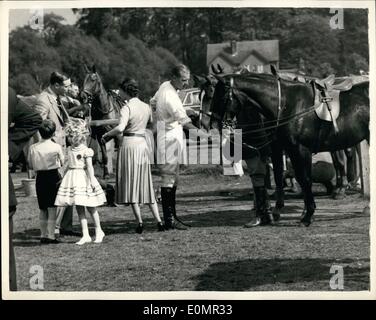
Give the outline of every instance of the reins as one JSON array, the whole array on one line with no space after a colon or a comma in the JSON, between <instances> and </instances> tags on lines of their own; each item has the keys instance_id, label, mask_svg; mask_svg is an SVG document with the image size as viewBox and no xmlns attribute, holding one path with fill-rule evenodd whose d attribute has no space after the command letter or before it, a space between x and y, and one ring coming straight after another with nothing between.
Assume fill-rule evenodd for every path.
<instances>
[{"instance_id":1,"label":"reins","mask_svg":"<svg viewBox=\"0 0 376 320\"><path fill-rule=\"evenodd\" d=\"M106 100L110 107L108 111L104 111L104 108L99 106L96 106L96 109L103 115L107 115L111 113L111 112L115 110L115 108L111 102L108 100L112 99L110 98L110 94L101 86L100 92L98 93L94 93L94 94L86 90L83 91L88 95L88 96L91 101L94 101L94 97L98 97L99 100ZM100 97L106 94L107 96L107 98L103 99ZM101 101L99 104L102 105Z\"/></svg>"},{"instance_id":2,"label":"reins","mask_svg":"<svg viewBox=\"0 0 376 320\"><path fill-rule=\"evenodd\" d=\"M276 129L280 127L284 126L294 119L298 119L303 117L308 114L313 112L315 109L315 105L309 108L298 113L284 117L280 117L282 110L286 108L281 106L281 93L280 82L278 78L278 92L279 96L278 100L277 119L263 121L264 127L251 130L243 132L246 134L258 132L264 130L269 130ZM235 96L241 104L241 100L237 95L242 95L250 104L256 106L258 110L263 108L260 105L243 92L230 86L231 91L230 92L230 101L232 98L232 96ZM242 128L246 128L260 126L260 123L254 123L256 124L240 125ZM220 116L213 113L213 117L217 120L221 120ZM265 124L271 124L266 126Z\"/></svg>"},{"instance_id":3,"label":"reins","mask_svg":"<svg viewBox=\"0 0 376 320\"><path fill-rule=\"evenodd\" d=\"M282 106L282 96L281 89L280 80L279 77L277 80L278 96L277 119L264 121L262 123L264 127L260 128L260 123L256 123L247 125L239 125L239 129L253 127L258 127L258 128L246 131L242 131L242 135L248 135L260 132L266 131L275 130L290 123L290 121L295 119L299 119L314 111L315 109L315 105L309 108L298 113L284 117L280 117L282 110L286 108ZM234 96L242 105L241 97L240 99L239 95L243 96L250 105L255 106L259 113L265 115L262 111L262 107L245 93L239 90L234 88L234 80L231 76L228 95L228 99L232 101ZM259 153L259 150L267 146L273 142L274 138L273 137L267 141L259 146L252 146L245 142L242 142L242 145L247 147L247 148L255 150ZM223 124L222 118L217 114L213 112L212 117L222 122ZM268 133L258 137L259 139L263 138L268 137L274 133ZM266 127L265 124L269 124Z\"/></svg>"}]
</instances>

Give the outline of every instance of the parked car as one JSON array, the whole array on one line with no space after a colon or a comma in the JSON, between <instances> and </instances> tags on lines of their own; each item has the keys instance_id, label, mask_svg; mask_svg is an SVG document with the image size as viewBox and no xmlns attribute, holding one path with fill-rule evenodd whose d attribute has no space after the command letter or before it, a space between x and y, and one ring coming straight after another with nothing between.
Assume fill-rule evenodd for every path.
<instances>
[{"instance_id":1,"label":"parked car","mask_svg":"<svg viewBox=\"0 0 376 320\"><path fill-rule=\"evenodd\" d=\"M199 88L192 88L188 89L184 89L179 91L178 93L181 100L188 116L192 119L192 124L196 126L197 128L201 128L200 121L200 112L201 108L200 93L201 92ZM187 130L184 130L186 137L189 137L188 132ZM212 143L211 139L209 136L208 143L210 144Z\"/></svg>"},{"instance_id":2,"label":"parked car","mask_svg":"<svg viewBox=\"0 0 376 320\"><path fill-rule=\"evenodd\" d=\"M201 108L200 95L200 89L198 88L191 88L189 89L184 89L179 91L178 93L180 98L187 113L187 115L194 118L199 117Z\"/></svg>"}]
</instances>

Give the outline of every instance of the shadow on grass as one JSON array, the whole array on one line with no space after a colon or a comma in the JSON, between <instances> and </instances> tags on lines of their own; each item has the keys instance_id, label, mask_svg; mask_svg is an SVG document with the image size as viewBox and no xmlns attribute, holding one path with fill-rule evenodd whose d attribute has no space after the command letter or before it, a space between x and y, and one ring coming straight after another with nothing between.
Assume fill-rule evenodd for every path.
<instances>
[{"instance_id":1,"label":"shadow on grass","mask_svg":"<svg viewBox=\"0 0 376 320\"><path fill-rule=\"evenodd\" d=\"M178 191L177 196L177 200L184 201L192 201L189 199L184 198L211 197L224 197L220 199L224 201L243 200L253 200L253 190L249 188L225 188L225 189L205 191L189 192L185 192L183 193ZM284 200L294 199L303 201L303 195L299 193L285 193ZM321 199L332 199L330 195L328 195L324 192L315 192L314 196ZM269 193L269 197L271 201L276 200L275 193ZM216 201L219 199L205 199L205 201Z\"/></svg>"},{"instance_id":2,"label":"shadow on grass","mask_svg":"<svg viewBox=\"0 0 376 320\"><path fill-rule=\"evenodd\" d=\"M132 223L127 220L117 220L115 221L107 221L101 222L101 225L103 230L106 235L115 234L120 234L135 233L136 223L136 222ZM144 224L147 220L148 219L143 219L144 221L143 220Z\"/></svg>"},{"instance_id":3,"label":"shadow on grass","mask_svg":"<svg viewBox=\"0 0 376 320\"><path fill-rule=\"evenodd\" d=\"M317 283L322 281L322 290L330 290L329 283L331 276L330 269L333 264L343 266L344 274L344 290L369 290L369 260L359 260L368 266L360 267L352 267L360 262L349 259L336 260L324 259L250 259L228 262L211 264L208 269L193 279L199 281L195 289L199 291L248 291L260 286L266 286L270 285L276 288L281 287L286 288L286 284L294 284L294 290L311 290L307 287L307 283L312 282L312 286L316 288L321 285ZM345 285L350 283L351 288Z\"/></svg>"},{"instance_id":4,"label":"shadow on grass","mask_svg":"<svg viewBox=\"0 0 376 320\"><path fill-rule=\"evenodd\" d=\"M25 247L46 246L42 244L40 242L40 230L38 229L27 229L22 232L19 232L13 233L13 243L14 247ZM61 236L60 240L62 244L70 243L74 243L80 238L76 237L66 236Z\"/></svg>"},{"instance_id":5,"label":"shadow on grass","mask_svg":"<svg viewBox=\"0 0 376 320\"><path fill-rule=\"evenodd\" d=\"M38 229L28 229L21 232L17 232L13 233L13 245L16 247L27 247L40 246L40 230Z\"/></svg>"},{"instance_id":6,"label":"shadow on grass","mask_svg":"<svg viewBox=\"0 0 376 320\"><path fill-rule=\"evenodd\" d=\"M216 206L213 207L213 211L208 211L208 204L204 204L205 212L199 213L179 215L179 203L177 207L179 219L195 228L202 228L224 226L237 226L241 227L255 216L255 212L251 211L252 203L251 203L243 208L245 209L228 210L228 206L225 205L226 209ZM295 227L299 226L301 213L303 212L303 206L295 205L286 205L281 213L281 217L278 223L267 228L280 227ZM360 213L355 212L355 213L340 212L338 210L324 209L320 210L320 215L314 215L312 227L316 223L320 222L348 220L356 218L363 218L364 216ZM325 211L325 215L321 214Z\"/></svg>"},{"instance_id":7,"label":"shadow on grass","mask_svg":"<svg viewBox=\"0 0 376 320\"><path fill-rule=\"evenodd\" d=\"M221 210L221 208L215 207L212 211L200 213L180 215L178 214L179 219L188 224L193 228L201 228L230 226L235 226L242 227L246 223L247 223L255 216L255 212L251 210L252 206L251 204L244 209L228 210ZM281 219L286 220L294 220L298 221L303 208L301 207L292 205L285 207L285 214L296 214L296 217L291 217L289 216L283 217L284 212L281 215ZM179 210L179 207L176 208Z\"/></svg>"},{"instance_id":8,"label":"shadow on grass","mask_svg":"<svg viewBox=\"0 0 376 320\"><path fill-rule=\"evenodd\" d=\"M120 234L136 234L135 230L137 226L136 221L122 220L116 220L112 221L102 221L101 226L106 236ZM26 229L25 231L13 233L13 243L15 247L29 247L40 246L40 229ZM153 232L157 232L157 222L152 218L143 218L144 229L146 233ZM74 243L79 240L79 237L66 236L62 236L60 239L62 244L70 243ZM95 237L95 232L93 223L89 223L89 232L91 237ZM79 225L73 229L80 231Z\"/></svg>"}]
</instances>

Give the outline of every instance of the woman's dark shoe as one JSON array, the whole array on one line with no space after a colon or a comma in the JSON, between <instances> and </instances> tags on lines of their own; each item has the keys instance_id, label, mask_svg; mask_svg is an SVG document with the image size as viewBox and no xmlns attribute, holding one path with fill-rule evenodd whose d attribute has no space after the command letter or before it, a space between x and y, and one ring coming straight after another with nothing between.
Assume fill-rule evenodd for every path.
<instances>
[{"instance_id":1,"label":"woman's dark shoe","mask_svg":"<svg viewBox=\"0 0 376 320\"><path fill-rule=\"evenodd\" d=\"M139 223L136 229L136 233L141 234L143 231L143 224L141 223Z\"/></svg>"},{"instance_id":2,"label":"woman's dark shoe","mask_svg":"<svg viewBox=\"0 0 376 320\"><path fill-rule=\"evenodd\" d=\"M165 231L165 227L163 223L162 222L158 222L157 227L158 227L158 231L161 232Z\"/></svg>"},{"instance_id":3,"label":"woman's dark shoe","mask_svg":"<svg viewBox=\"0 0 376 320\"><path fill-rule=\"evenodd\" d=\"M59 244L60 242L60 241L56 239L42 238L40 240L41 244Z\"/></svg>"}]
</instances>

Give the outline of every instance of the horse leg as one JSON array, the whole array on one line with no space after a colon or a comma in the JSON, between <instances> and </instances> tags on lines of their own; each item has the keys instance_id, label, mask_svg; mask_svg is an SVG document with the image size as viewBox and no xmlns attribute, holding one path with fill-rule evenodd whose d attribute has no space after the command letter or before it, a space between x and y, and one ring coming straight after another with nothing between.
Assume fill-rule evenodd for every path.
<instances>
[{"instance_id":1,"label":"horse leg","mask_svg":"<svg viewBox=\"0 0 376 320\"><path fill-rule=\"evenodd\" d=\"M94 151L94 155L92 161L93 165L95 165L98 161L98 148L96 142L96 136L93 128L93 131L88 140L88 144L87 142L88 147L92 149Z\"/></svg>"},{"instance_id":2,"label":"horse leg","mask_svg":"<svg viewBox=\"0 0 376 320\"><path fill-rule=\"evenodd\" d=\"M357 182L359 178L359 174L357 168L357 160L356 147L352 147L344 150L346 156L347 162L347 176L348 186L351 188L356 189Z\"/></svg>"},{"instance_id":3,"label":"horse leg","mask_svg":"<svg viewBox=\"0 0 376 320\"><path fill-rule=\"evenodd\" d=\"M273 217L276 222L280 219L280 214L283 209L284 205L284 190L283 167L283 152L282 148L275 143L273 143L272 148L272 160L274 177L276 188L275 194L276 200L275 206L273 209Z\"/></svg>"},{"instance_id":4,"label":"horse leg","mask_svg":"<svg viewBox=\"0 0 376 320\"><path fill-rule=\"evenodd\" d=\"M312 219L316 206L313 195L312 190L312 178L311 174L312 166L312 154L310 150L300 144L299 146L293 146L289 148L288 152L295 172L296 178L301 187L304 197L305 208L304 209L300 219L301 223L307 227L311 224Z\"/></svg>"},{"instance_id":5,"label":"horse leg","mask_svg":"<svg viewBox=\"0 0 376 320\"><path fill-rule=\"evenodd\" d=\"M101 150L102 158L103 176L104 179L109 178L109 174L107 164L108 164L108 160L106 146L104 142L103 144L101 140L97 140L99 141L99 145Z\"/></svg>"},{"instance_id":6,"label":"horse leg","mask_svg":"<svg viewBox=\"0 0 376 320\"><path fill-rule=\"evenodd\" d=\"M343 150L338 150L340 151L331 152L332 159L336 174L336 185L335 189L333 193L333 199L343 199L345 195L345 190L347 183L346 173L345 160L345 154Z\"/></svg>"}]
</instances>

